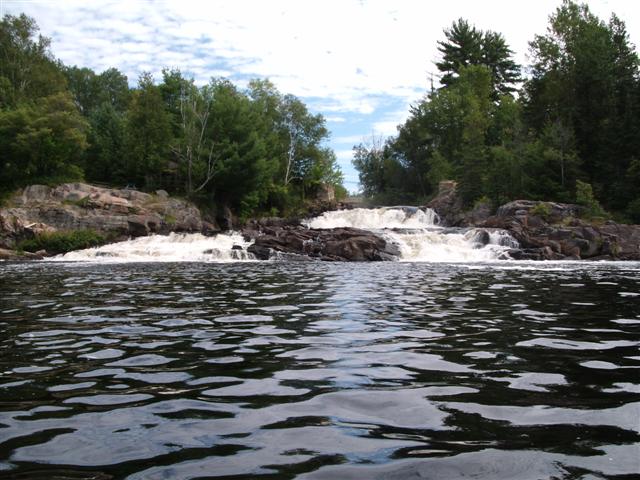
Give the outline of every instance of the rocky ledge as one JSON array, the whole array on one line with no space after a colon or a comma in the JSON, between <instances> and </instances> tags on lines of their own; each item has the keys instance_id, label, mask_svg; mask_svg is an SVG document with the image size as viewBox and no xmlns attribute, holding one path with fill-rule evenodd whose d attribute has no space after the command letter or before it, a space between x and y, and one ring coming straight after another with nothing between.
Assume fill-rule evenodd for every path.
<instances>
[{"instance_id":1,"label":"rocky ledge","mask_svg":"<svg viewBox=\"0 0 640 480\"><path fill-rule=\"evenodd\" d=\"M264 260L275 257L285 258L291 260L307 260L314 259L326 261L378 261L397 260L400 253L397 246L370 231L354 228L310 229L294 221L284 221L280 219L265 219L249 222L243 231L244 237L255 242L247 249L258 258Z\"/></svg>"},{"instance_id":2,"label":"rocky ledge","mask_svg":"<svg viewBox=\"0 0 640 480\"><path fill-rule=\"evenodd\" d=\"M640 226L621 224L612 221L598 220L584 220L585 208L579 205L540 201L516 200L501 206L493 213L487 204L480 204L470 211L463 211L462 202L456 192L456 182L441 182L439 193L427 206L434 209L447 225L464 227L497 228L507 230L520 244L521 249L513 249L508 252L509 258L528 260L640 260Z\"/></svg>"},{"instance_id":3,"label":"rocky ledge","mask_svg":"<svg viewBox=\"0 0 640 480\"><path fill-rule=\"evenodd\" d=\"M199 209L188 201L170 197L164 190L149 194L130 189L114 189L79 183L69 183L54 188L40 185L32 185L17 193L0 212L0 260L28 260L41 258L47 255L46 250L34 254L14 251L21 240L31 239L43 233L62 231L93 230L113 242L151 234L167 234L171 232L197 232L210 235L220 232L219 223L225 230L231 228L233 221L231 213L225 208L218 222L205 220ZM297 220L263 219L248 222L242 231L245 238L253 240L250 252L260 259L276 257L299 260L312 259L331 261L371 261L396 259L399 255L397 248L372 232L353 228L322 230L307 229Z\"/></svg>"},{"instance_id":4,"label":"rocky ledge","mask_svg":"<svg viewBox=\"0 0 640 480\"><path fill-rule=\"evenodd\" d=\"M186 232L216 232L218 227L203 220L200 210L188 201L170 197L165 191L159 190L153 194L145 193L130 189L113 189L78 183L68 183L54 188L41 185L32 185L17 193L0 212L0 248L12 251L21 240L29 239L44 232L67 231L88 229L103 234L114 241L153 233Z\"/></svg>"},{"instance_id":5,"label":"rocky ledge","mask_svg":"<svg viewBox=\"0 0 640 480\"><path fill-rule=\"evenodd\" d=\"M517 200L501 206L494 215L481 222L478 226L505 229L520 243L521 249L508 252L510 257L516 259L549 260L577 260L581 259L598 260L640 260L640 226L619 224L612 221L590 222L579 218L583 213L583 207L576 205L559 203Z\"/></svg>"},{"instance_id":6,"label":"rocky ledge","mask_svg":"<svg viewBox=\"0 0 640 480\"><path fill-rule=\"evenodd\" d=\"M216 223L207 221L198 208L188 201L170 197L164 190L151 194L129 189L113 189L78 183L50 187L33 185L17 193L0 212L0 259L17 260L40 258L48 252L18 254L15 250L19 241L33 238L43 233L59 231L92 230L103 235L111 242L133 237L174 232L196 232L214 234L220 231ZM518 200L505 204L494 213L485 205L480 205L470 212L463 211L453 182L443 182L441 193L427 206L434 209L448 226L474 227L506 230L520 243L520 248L507 251L508 258L538 260L584 259L599 260L640 260L640 226L619 224L609 221L585 221L583 207L559 203ZM243 235L254 243L248 250L260 259L277 257L295 260L316 259L330 261L382 261L399 259L398 247L372 232L355 228L309 229L296 220L263 219L248 222L242 230ZM231 214L226 210L219 223L228 229L232 222Z\"/></svg>"}]
</instances>

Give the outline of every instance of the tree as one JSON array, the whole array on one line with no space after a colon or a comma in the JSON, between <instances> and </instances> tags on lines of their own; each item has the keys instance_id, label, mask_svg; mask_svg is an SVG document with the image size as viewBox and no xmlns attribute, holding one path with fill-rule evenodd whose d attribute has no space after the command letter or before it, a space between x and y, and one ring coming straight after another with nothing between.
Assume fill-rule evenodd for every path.
<instances>
[{"instance_id":1,"label":"tree","mask_svg":"<svg viewBox=\"0 0 640 480\"><path fill-rule=\"evenodd\" d=\"M620 184L631 161L640 133L638 126L640 111L634 92L638 84L638 57L629 42L624 23L614 15L608 25L593 14L587 6L565 0L551 17L546 35L538 35L530 45L533 59L532 77L525 85L525 111L527 123L540 135L551 124L560 124L572 132L584 175L605 204L621 208L631 199L626 195L627 189Z\"/></svg>"},{"instance_id":2,"label":"tree","mask_svg":"<svg viewBox=\"0 0 640 480\"><path fill-rule=\"evenodd\" d=\"M443 30L447 41L438 41L438 49L442 56L442 60L436 63L436 67L442 72L441 82L444 86L448 86L454 83L459 74L460 68L472 65L479 65L482 61L482 44L483 34L465 20L460 18L452 24L451 28Z\"/></svg>"},{"instance_id":3,"label":"tree","mask_svg":"<svg viewBox=\"0 0 640 480\"><path fill-rule=\"evenodd\" d=\"M446 87L454 84L459 77L461 69L470 66L484 65L491 70L493 99L497 100L499 95L511 93L515 91L514 85L520 80L520 67L512 60L513 52L508 46L502 34L490 31L483 32L470 25L465 19L459 19L453 23L450 28L444 30L446 41L438 41L438 49L442 56L442 60L436 63L437 68L443 73L441 80L442 85Z\"/></svg>"},{"instance_id":4,"label":"tree","mask_svg":"<svg viewBox=\"0 0 640 480\"><path fill-rule=\"evenodd\" d=\"M77 106L79 110L83 115L88 116L99 103L99 89L98 80L93 70L86 68L81 68L75 66L71 67L65 67L63 71L66 77L69 89L73 95Z\"/></svg>"},{"instance_id":5,"label":"tree","mask_svg":"<svg viewBox=\"0 0 640 480\"><path fill-rule=\"evenodd\" d=\"M216 165L217 173L213 181L209 183L206 189L219 203L233 207L244 216L248 215L266 201L271 187L271 180L275 164L270 163L266 155L265 143L258 133L259 120L249 98L241 93L233 84L226 80L214 79L209 85L212 97L211 110L206 134L215 142L212 159Z\"/></svg>"},{"instance_id":6,"label":"tree","mask_svg":"<svg viewBox=\"0 0 640 480\"><path fill-rule=\"evenodd\" d=\"M364 196L371 198L377 203L388 204L408 202L412 197L412 192L407 192L405 188L408 178L407 171L394 155L391 140L384 142L382 137L372 136L368 142L363 142L354 147L354 153L353 162L354 166L359 173L359 178Z\"/></svg>"},{"instance_id":7,"label":"tree","mask_svg":"<svg viewBox=\"0 0 640 480\"><path fill-rule=\"evenodd\" d=\"M125 121L125 115L118 111L110 102L104 102L93 110L89 118L90 129L88 137L89 145L85 157L85 171L88 180L122 184L128 184L125 145L126 138Z\"/></svg>"},{"instance_id":8,"label":"tree","mask_svg":"<svg viewBox=\"0 0 640 480\"><path fill-rule=\"evenodd\" d=\"M58 63L54 61L49 49L51 40L38 34L39 29L34 19L22 14L18 16L5 15L0 22L0 107L14 107L23 101L48 96L62 91L66 88L65 79L60 70Z\"/></svg>"},{"instance_id":9,"label":"tree","mask_svg":"<svg viewBox=\"0 0 640 480\"><path fill-rule=\"evenodd\" d=\"M520 73L520 67L512 58L514 53L508 46L505 39L501 34L490 31L484 33L482 44L482 58L480 64L489 68L492 75L492 86L494 91L493 98L497 99L499 94L510 94L516 91L515 85L521 80Z\"/></svg>"},{"instance_id":10,"label":"tree","mask_svg":"<svg viewBox=\"0 0 640 480\"><path fill-rule=\"evenodd\" d=\"M382 138L372 136L371 141L367 144L363 142L353 147L353 165L359 173L359 182L362 187L362 192L365 197L373 197L386 191L387 176L385 170L384 146Z\"/></svg>"},{"instance_id":11,"label":"tree","mask_svg":"<svg viewBox=\"0 0 640 480\"><path fill-rule=\"evenodd\" d=\"M86 137L87 124L77 110L70 96L64 92L39 99L32 105L24 105L16 109L0 112L0 177L2 181L1 189L8 190L31 183L53 183L81 179L82 175L81 163L84 150L87 146Z\"/></svg>"},{"instance_id":12,"label":"tree","mask_svg":"<svg viewBox=\"0 0 640 480\"><path fill-rule=\"evenodd\" d=\"M127 109L129 105L131 94L128 84L128 80L126 76L116 68L108 68L97 76L97 82L98 98L97 105L107 103L113 107L117 112L124 113Z\"/></svg>"},{"instance_id":13,"label":"tree","mask_svg":"<svg viewBox=\"0 0 640 480\"><path fill-rule=\"evenodd\" d=\"M181 91L179 99L180 117L179 131L172 149L186 171L186 194L191 196L203 190L214 177L217 172L217 162L221 159L214 155L215 144L212 138L207 135L207 127L213 98L212 93L213 89L209 87L197 88L192 81L183 80L180 87Z\"/></svg>"},{"instance_id":14,"label":"tree","mask_svg":"<svg viewBox=\"0 0 640 480\"><path fill-rule=\"evenodd\" d=\"M310 115L304 103L292 95L284 95L280 106L281 112L281 122L280 127L285 136L286 152L286 158L284 164L284 171L283 182L285 186L295 180L305 188L308 184L313 166L319 161L322 156L321 142L328 136L323 117L319 115Z\"/></svg>"},{"instance_id":15,"label":"tree","mask_svg":"<svg viewBox=\"0 0 640 480\"><path fill-rule=\"evenodd\" d=\"M126 119L126 131L127 173L130 181L148 188L156 188L160 183L160 179L168 161L170 144L172 138L171 133L170 120L165 108L159 88L154 84L152 76L148 73L144 73L139 77L138 87L133 93L131 104Z\"/></svg>"}]
</instances>

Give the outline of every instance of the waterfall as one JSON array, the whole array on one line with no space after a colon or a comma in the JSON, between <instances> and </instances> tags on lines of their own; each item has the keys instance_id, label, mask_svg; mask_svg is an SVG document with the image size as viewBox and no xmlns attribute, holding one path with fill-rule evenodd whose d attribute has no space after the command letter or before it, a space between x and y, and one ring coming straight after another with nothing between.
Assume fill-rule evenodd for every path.
<instances>
[{"instance_id":1,"label":"waterfall","mask_svg":"<svg viewBox=\"0 0 640 480\"><path fill-rule=\"evenodd\" d=\"M494 229L479 229L445 228L439 225L439 219L436 213L430 209L423 210L416 207L385 207L371 209L361 208L328 212L306 221L305 225L311 228L326 228L349 227L370 230L381 235L388 241L397 245L400 250L400 260L407 262L467 262L490 261L505 257L507 250L518 247L518 243L507 231Z\"/></svg>"},{"instance_id":2,"label":"waterfall","mask_svg":"<svg viewBox=\"0 0 640 480\"><path fill-rule=\"evenodd\" d=\"M328 212L303 222L304 227L316 229L327 229L349 227L372 231L398 247L401 262L475 262L492 261L508 257L507 250L518 247L517 241L504 230L475 228L445 228L439 224L439 218L433 210L414 207L386 207L371 209L360 208ZM126 241L69 253L52 258L53 261L121 262L225 262L250 261L256 258L247 251L252 242L246 241L240 233L232 232L209 237L199 234L189 234L173 233L166 236L158 235L137 238ZM286 258L275 254L272 259Z\"/></svg>"},{"instance_id":3,"label":"waterfall","mask_svg":"<svg viewBox=\"0 0 640 480\"><path fill-rule=\"evenodd\" d=\"M172 233L168 235L155 235L137 238L100 247L71 252L51 259L57 261L97 261L106 263L111 262L182 262L186 261L201 262L216 262L245 261L252 260L253 256L247 252L247 248L251 243L244 240L243 236L236 232L228 234L219 234L213 237L207 237L201 234L190 234Z\"/></svg>"},{"instance_id":4,"label":"waterfall","mask_svg":"<svg viewBox=\"0 0 640 480\"><path fill-rule=\"evenodd\" d=\"M399 232L389 231L383 233L386 239L398 245L401 253L401 261L410 262L472 262L493 261L505 257L506 251L517 246L517 242L507 232L499 231L489 231L482 229L452 229L430 230L425 229L410 232L406 231Z\"/></svg>"},{"instance_id":5,"label":"waterfall","mask_svg":"<svg viewBox=\"0 0 640 480\"><path fill-rule=\"evenodd\" d=\"M371 230L402 228L418 229L436 226L439 220L437 215L431 208L424 211L416 207L384 207L371 209L359 208L326 212L319 216L306 221L305 225L310 228L326 229L330 228L349 227Z\"/></svg>"}]
</instances>

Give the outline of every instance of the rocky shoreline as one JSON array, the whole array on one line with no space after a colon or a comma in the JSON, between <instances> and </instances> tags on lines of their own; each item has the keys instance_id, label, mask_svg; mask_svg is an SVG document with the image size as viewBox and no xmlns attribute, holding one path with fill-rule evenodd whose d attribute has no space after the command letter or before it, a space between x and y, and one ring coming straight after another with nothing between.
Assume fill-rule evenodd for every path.
<instances>
[{"instance_id":1,"label":"rocky shoreline","mask_svg":"<svg viewBox=\"0 0 640 480\"><path fill-rule=\"evenodd\" d=\"M51 187L32 185L17 193L0 212L0 260L27 260L40 259L50 254L45 251L33 253L16 251L20 242L48 232L91 230L105 235L109 243L152 234L167 234L172 232L216 234L233 226L233 218L227 210L218 218L208 218L193 204L185 200L171 197L163 190L151 194L129 189L114 189L79 183ZM434 209L446 226L472 228L487 232L496 229L506 230L519 242L520 248L507 250L505 258L529 260L640 260L640 226L619 224L610 221L588 222L582 219L583 207L567 204L519 200L503 205L495 213L483 204L469 212L464 212L452 182L442 182L440 193L426 207ZM243 236L254 243L248 249L257 259L279 258L291 260L357 261L396 261L400 254L397 246L371 231L355 228L309 229L297 220L266 218L247 222L241 229Z\"/></svg>"},{"instance_id":2,"label":"rocky shoreline","mask_svg":"<svg viewBox=\"0 0 640 480\"><path fill-rule=\"evenodd\" d=\"M457 196L455 182L441 182L439 194L426 206L433 209L448 225L464 227L495 228L506 230L519 242L521 248L508 251L510 258L518 260L629 260L636 261L640 260L640 226L621 224L605 219L588 221L583 219L585 215L585 208L579 205L540 201L516 200L503 205L493 213L485 204L480 204L471 211L463 211L461 199Z\"/></svg>"},{"instance_id":3,"label":"rocky shoreline","mask_svg":"<svg viewBox=\"0 0 640 480\"><path fill-rule=\"evenodd\" d=\"M21 241L33 238L44 233L64 231L90 230L104 235L109 241L114 242L151 234L167 234L171 232L181 232L213 234L221 230L215 223L204 220L200 210L188 201L171 197L161 190L151 194L129 189L114 189L79 183L69 183L54 188L41 185L32 185L15 194L0 211L0 258L16 260L40 258L48 252L41 252L37 255L15 252L16 248Z\"/></svg>"}]
</instances>

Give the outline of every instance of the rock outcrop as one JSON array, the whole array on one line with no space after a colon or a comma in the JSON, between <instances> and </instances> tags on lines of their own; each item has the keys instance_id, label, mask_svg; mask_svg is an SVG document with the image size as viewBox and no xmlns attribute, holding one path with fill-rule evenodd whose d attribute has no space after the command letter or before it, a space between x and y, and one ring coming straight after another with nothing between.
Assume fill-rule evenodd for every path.
<instances>
[{"instance_id":1,"label":"rock outcrop","mask_svg":"<svg viewBox=\"0 0 640 480\"><path fill-rule=\"evenodd\" d=\"M31 238L42 232L88 229L104 234L114 239L147 235L151 233L167 233L171 231L188 232L217 231L216 226L204 221L199 210L188 201L169 197L166 192L160 191L150 194L128 189L110 189L79 183L69 183L53 188L41 185L31 185L14 196L7 207L0 210L0 247L11 249L21 240Z\"/></svg>"},{"instance_id":2,"label":"rock outcrop","mask_svg":"<svg viewBox=\"0 0 640 480\"><path fill-rule=\"evenodd\" d=\"M457 193L457 183L454 181L440 181L438 194L425 206L435 211L444 225L451 226L464 226L464 210L462 200Z\"/></svg>"},{"instance_id":3,"label":"rock outcrop","mask_svg":"<svg viewBox=\"0 0 640 480\"><path fill-rule=\"evenodd\" d=\"M640 260L640 226L618 224L612 221L594 222L584 220L585 209L580 205L526 200L516 200L500 206L493 216L486 204L480 204L470 211L464 212L460 197L456 194L456 182L440 182L439 194L426 206L435 210L445 225L454 226L495 228L507 230L519 243L521 248L508 251L509 258L531 260L589 259L594 260Z\"/></svg>"},{"instance_id":4,"label":"rock outcrop","mask_svg":"<svg viewBox=\"0 0 640 480\"><path fill-rule=\"evenodd\" d=\"M577 259L606 260L640 260L640 226L619 224L609 221L602 223L592 223L578 218L583 212L583 206L568 204L518 200L504 205L498 209L496 214L485 221L479 226L506 229L521 245L521 250L510 252L511 258L541 260Z\"/></svg>"},{"instance_id":5,"label":"rock outcrop","mask_svg":"<svg viewBox=\"0 0 640 480\"><path fill-rule=\"evenodd\" d=\"M309 229L294 221L290 222L279 219L268 219L250 223L243 232L246 237L255 241L247 250L260 259L267 259L275 257L282 257L292 259L315 259L327 261L382 261L397 260L400 253L397 246L370 231L353 228Z\"/></svg>"}]
</instances>

